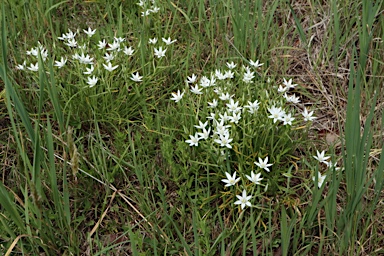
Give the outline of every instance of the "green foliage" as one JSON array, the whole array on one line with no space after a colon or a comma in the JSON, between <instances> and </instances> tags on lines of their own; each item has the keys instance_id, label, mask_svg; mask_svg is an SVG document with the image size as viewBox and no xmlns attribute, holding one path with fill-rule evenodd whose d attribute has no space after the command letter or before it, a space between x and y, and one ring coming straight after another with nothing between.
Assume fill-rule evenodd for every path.
<instances>
[{"instance_id":1,"label":"green foliage","mask_svg":"<svg viewBox=\"0 0 384 256\"><path fill-rule=\"evenodd\" d=\"M359 254L363 253L378 254L383 251L379 227L383 225L380 202L384 185L384 158L381 154L383 119L379 113L382 102L383 45L380 41L384 31L383 1L343 2L309 1L307 5L282 1L240 1L218 0L170 1L166 0L146 1L145 8L131 1L39 1L4 1L2 6L0 84L0 141L2 179L0 183L0 251L5 255L16 254L77 255L87 253L95 255L262 255ZM342 169L315 162L314 151L323 148L321 138L308 122L303 121L302 110L316 100L315 116L323 113L322 98L326 98L335 112L346 109L345 128L341 129L341 143L327 150L333 163L341 163ZM219 100L214 88L228 94L243 107L239 123L229 122L231 149L214 142L217 123L208 120L211 131L207 140L199 140L197 148L185 142L200 129L194 126L206 121L213 109L206 104L218 98L215 119L226 111L228 101ZM190 92L191 86L184 81L193 73L211 79L216 69L227 70L225 64L232 61L237 64L233 79L220 80L197 95ZM292 91L302 99L299 104L291 104L277 91L282 79L288 77L300 85ZM104 70L105 56L116 37L125 38L112 63L119 67L111 72ZM291 126L268 118L272 105L283 108L295 118ZM76 53L93 57L96 85L90 88L86 66L72 57ZM70 29L75 32L78 45L87 45L84 49L68 47L57 38ZM250 69L255 76L249 84L242 79L250 60L260 59L264 66ZM244 188L253 206L242 209L234 204ZM223 179L236 172L241 181L225 189ZM260 185L253 184L245 178L252 171L262 173ZM254 163L268 156L271 172L265 171ZM257 100L260 104L256 113L249 113L246 105ZM168 48L163 58L154 57L154 47ZM25 67L38 63L38 72L16 69L25 62ZM178 89L185 94L177 104L170 99ZM83 31L89 27L98 30L89 38ZM138 72L143 78L142 82L132 81L132 74ZM169 37L178 41L168 46L161 39ZM132 56L124 54L124 45L135 50ZM63 56L68 62L60 69L56 64ZM97 44L104 38L109 45L100 50ZM158 7L158 12L144 13L149 8ZM152 38L159 39L155 46L147 42ZM32 47L38 54L25 55ZM325 175L324 183L318 178L316 174ZM323 118L314 124L321 128Z\"/></svg>"}]
</instances>

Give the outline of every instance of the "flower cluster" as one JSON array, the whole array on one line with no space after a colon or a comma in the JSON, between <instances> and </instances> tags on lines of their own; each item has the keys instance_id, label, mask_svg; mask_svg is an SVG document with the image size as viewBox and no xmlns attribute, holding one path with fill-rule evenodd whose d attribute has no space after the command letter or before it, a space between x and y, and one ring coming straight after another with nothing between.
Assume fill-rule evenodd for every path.
<instances>
[{"instance_id":1,"label":"flower cluster","mask_svg":"<svg viewBox=\"0 0 384 256\"><path fill-rule=\"evenodd\" d=\"M340 167L337 167L337 163L333 163L332 161L326 161L331 157L329 156L325 156L325 151L323 150L322 152L316 151L317 155L316 156L312 156L320 163L322 163L326 165L328 169L332 169L336 171L340 170ZM326 174L322 175L320 172L317 172L317 182L318 188L321 188L323 184L326 179ZM313 176L312 179L315 183L316 180L316 176Z\"/></svg>"},{"instance_id":2,"label":"flower cluster","mask_svg":"<svg viewBox=\"0 0 384 256\"><path fill-rule=\"evenodd\" d=\"M91 88L95 86L104 74L103 69L108 73L113 72L123 65L119 60L129 58L135 54L135 49L131 46L125 44L125 38L119 37L115 37L111 42L104 39L98 42L95 46L90 44L91 40L77 39L82 31L90 39L96 32L96 29L89 28L86 30L78 30L74 32L71 30L57 38L67 47L66 51L71 55L67 56L62 56L54 61L54 66L60 69L67 65L68 62L83 74L86 75L85 83ZM26 60L21 64L16 65L16 69L21 70L29 70L35 72L39 71L38 58L39 52L44 62L48 56L48 52L42 44L39 41L38 46L26 52L26 54L34 57L34 58L29 65ZM161 46L157 48L154 47L154 57L159 58L164 57L167 50ZM135 82L142 82L143 76L140 75L139 71L133 69L130 79ZM165 45L170 45L177 41L170 38L161 38ZM156 44L158 38L154 38L149 41L149 44ZM97 47L97 52L93 51ZM101 59L97 57L101 55Z\"/></svg>"},{"instance_id":3,"label":"flower cluster","mask_svg":"<svg viewBox=\"0 0 384 256\"><path fill-rule=\"evenodd\" d=\"M309 112L306 107L299 115L294 112L301 108L297 105L301 100L294 94L288 96L288 91L295 88L298 84L293 84L291 78L288 82L285 78L282 85L280 85L274 93L278 98L273 100L264 98L256 94L246 95L237 95L239 87L245 88L253 86L257 83L256 78L258 74L257 69L264 65L258 61L249 60L250 66L243 66L237 70L238 63L230 62L226 63L226 69L217 69L209 75L204 75L199 78L195 73L186 77L185 82L186 86L189 87L190 98L197 97L206 100L206 106L202 108L209 111L199 111L203 116L194 127L198 130L193 134L188 134L189 138L184 141L192 147L199 147L200 143L204 143L217 152L221 152L221 155L228 155L235 145L240 145L243 143L238 138L238 133L244 124L253 125L257 126L256 119L265 116L264 120L270 119L277 130L279 127L279 121L284 126L291 126L295 124L294 121L300 117L305 121L314 121L313 111ZM271 172L270 168L273 164L269 162L268 152L259 152L255 155L268 155L264 158L259 157L254 163L258 168L267 172ZM234 185L241 179L236 177L236 171L232 174L225 172L226 178L222 180L227 188ZM239 200L235 204L241 204L241 207L250 206L249 199L252 197L246 195L246 190L244 190L242 196L237 196ZM180 104L180 102L187 91L185 88L182 92L179 88L178 92L173 92L170 99ZM261 173L255 173L252 171L250 175L246 175L247 179L255 184L261 184ZM272 88L265 88L266 95L270 94ZM282 106L285 104L293 106L289 109ZM268 110L269 115L263 111ZM261 107L263 112L259 113ZM250 169L254 168L251 164Z\"/></svg>"},{"instance_id":4,"label":"flower cluster","mask_svg":"<svg viewBox=\"0 0 384 256\"><path fill-rule=\"evenodd\" d=\"M160 9L157 5L155 0L139 0L139 2L137 3L142 9L143 7L143 11L141 12L141 16L143 16L143 17L151 15L153 13L157 13L161 10Z\"/></svg>"}]
</instances>

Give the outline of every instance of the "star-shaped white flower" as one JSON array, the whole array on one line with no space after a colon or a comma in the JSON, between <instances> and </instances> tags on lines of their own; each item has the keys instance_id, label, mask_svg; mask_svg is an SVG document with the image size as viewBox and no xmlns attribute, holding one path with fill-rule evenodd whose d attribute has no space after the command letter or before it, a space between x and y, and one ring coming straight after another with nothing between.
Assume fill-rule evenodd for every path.
<instances>
[{"instance_id":1,"label":"star-shaped white flower","mask_svg":"<svg viewBox=\"0 0 384 256\"><path fill-rule=\"evenodd\" d=\"M171 40L170 36L168 39L162 38L162 40L165 44L166 42L166 45L168 45L172 44L177 41L177 39L173 40Z\"/></svg>"},{"instance_id":2,"label":"star-shaped white flower","mask_svg":"<svg viewBox=\"0 0 384 256\"><path fill-rule=\"evenodd\" d=\"M187 143L189 143L189 146L198 146L198 142L200 138L198 134L197 133L194 135L189 135L190 139L185 141Z\"/></svg>"},{"instance_id":3,"label":"star-shaped white flower","mask_svg":"<svg viewBox=\"0 0 384 256\"><path fill-rule=\"evenodd\" d=\"M290 79L287 81L284 77L284 82L283 83L288 89L293 88L297 86L297 84L292 84L292 79Z\"/></svg>"},{"instance_id":4,"label":"star-shaped white flower","mask_svg":"<svg viewBox=\"0 0 384 256\"><path fill-rule=\"evenodd\" d=\"M216 108L218 105L218 101L215 99L214 98L212 102L208 102L208 107L211 108Z\"/></svg>"},{"instance_id":5,"label":"star-shaped white flower","mask_svg":"<svg viewBox=\"0 0 384 256\"><path fill-rule=\"evenodd\" d=\"M324 150L320 153L321 152L317 151L317 156L312 156L321 163L323 163L327 164L327 160L331 157L329 156L325 156L325 152Z\"/></svg>"},{"instance_id":6,"label":"star-shaped white flower","mask_svg":"<svg viewBox=\"0 0 384 256\"><path fill-rule=\"evenodd\" d=\"M208 121L204 122L204 123L199 120L199 125L195 125L193 126L199 129L206 129L204 128L208 125Z\"/></svg>"},{"instance_id":7,"label":"star-shaped white flower","mask_svg":"<svg viewBox=\"0 0 384 256\"><path fill-rule=\"evenodd\" d=\"M161 58L164 57L167 50L168 49L164 49L164 51L161 46L157 49L155 47L154 50L154 54L157 58Z\"/></svg>"},{"instance_id":8,"label":"star-shaped white flower","mask_svg":"<svg viewBox=\"0 0 384 256\"><path fill-rule=\"evenodd\" d=\"M281 120L284 122L283 125L292 125L292 120L293 122L295 118L293 117L292 117L291 113L286 113L282 116Z\"/></svg>"},{"instance_id":9,"label":"star-shaped white flower","mask_svg":"<svg viewBox=\"0 0 384 256\"><path fill-rule=\"evenodd\" d=\"M18 64L16 67L17 70L25 70L26 66L26 62L25 60L22 64Z\"/></svg>"},{"instance_id":10,"label":"star-shaped white flower","mask_svg":"<svg viewBox=\"0 0 384 256\"><path fill-rule=\"evenodd\" d=\"M261 173L259 173L255 174L252 170L251 175L251 176L246 175L247 179L251 181L252 182L257 185L261 183L259 182L264 179L262 178L261 177Z\"/></svg>"},{"instance_id":11,"label":"star-shaped white flower","mask_svg":"<svg viewBox=\"0 0 384 256\"><path fill-rule=\"evenodd\" d=\"M226 64L229 69L231 69L235 68L237 64L236 65L233 61L229 63L228 61Z\"/></svg>"},{"instance_id":12,"label":"star-shaped white flower","mask_svg":"<svg viewBox=\"0 0 384 256\"><path fill-rule=\"evenodd\" d=\"M172 97L170 99L175 101L176 103L180 101L182 98L184 94L184 92L182 93L181 94L179 89L177 92L178 93L172 92Z\"/></svg>"},{"instance_id":13,"label":"star-shaped white flower","mask_svg":"<svg viewBox=\"0 0 384 256\"><path fill-rule=\"evenodd\" d=\"M257 68L263 65L263 63L259 63L259 60L256 60L256 62L253 62L251 59L250 61L250 65L256 68Z\"/></svg>"},{"instance_id":14,"label":"star-shaped white flower","mask_svg":"<svg viewBox=\"0 0 384 256\"><path fill-rule=\"evenodd\" d=\"M283 109L280 107L271 106L273 107L269 108L268 109L268 110L271 115L267 117L272 118L273 118L273 122L276 123L276 121L281 120L285 113Z\"/></svg>"},{"instance_id":15,"label":"star-shaped white flower","mask_svg":"<svg viewBox=\"0 0 384 256\"><path fill-rule=\"evenodd\" d=\"M225 187L228 187L236 184L240 179L241 178L237 178L236 180L236 172L231 176L228 172L224 173L226 174L227 179L222 179L222 182L226 183Z\"/></svg>"},{"instance_id":16,"label":"star-shaped white flower","mask_svg":"<svg viewBox=\"0 0 384 256\"><path fill-rule=\"evenodd\" d=\"M89 26L88 29L89 30L83 30L85 34L86 33L88 36L89 37L91 37L95 34L96 30L97 29L92 30Z\"/></svg>"},{"instance_id":17,"label":"star-shaped white flower","mask_svg":"<svg viewBox=\"0 0 384 256\"><path fill-rule=\"evenodd\" d=\"M86 68L86 69L87 70L82 73L85 74L90 75L94 70L94 66L92 65L91 64L90 68Z\"/></svg>"},{"instance_id":18,"label":"star-shaped white flower","mask_svg":"<svg viewBox=\"0 0 384 256\"><path fill-rule=\"evenodd\" d=\"M156 44L158 39L156 38L152 38L154 39L149 39L148 43L151 44Z\"/></svg>"},{"instance_id":19,"label":"star-shaped white flower","mask_svg":"<svg viewBox=\"0 0 384 256\"><path fill-rule=\"evenodd\" d=\"M254 114L259 108L259 106L260 102L259 104L258 100L253 101L255 102L248 101L248 105L244 106L244 108L248 108L248 112L251 114Z\"/></svg>"},{"instance_id":20,"label":"star-shaped white flower","mask_svg":"<svg viewBox=\"0 0 384 256\"><path fill-rule=\"evenodd\" d=\"M251 196L247 196L246 191L247 190L243 190L241 197L240 195L236 195L236 196L239 200L234 203L234 204L239 205L241 205L241 209L244 209L246 205L247 206L251 207L252 206L250 202L248 201L253 197Z\"/></svg>"},{"instance_id":21,"label":"star-shaped white flower","mask_svg":"<svg viewBox=\"0 0 384 256\"><path fill-rule=\"evenodd\" d=\"M60 61L55 61L54 67L55 66L59 67L57 68L62 68L66 63L67 62L67 58L61 57Z\"/></svg>"},{"instance_id":22,"label":"star-shaped white flower","mask_svg":"<svg viewBox=\"0 0 384 256\"><path fill-rule=\"evenodd\" d=\"M204 88L199 88L198 85L196 85L193 87L192 85L190 91L193 93L198 95L203 94L202 89Z\"/></svg>"},{"instance_id":23,"label":"star-shaped white flower","mask_svg":"<svg viewBox=\"0 0 384 256\"><path fill-rule=\"evenodd\" d=\"M123 53L129 56L133 55L134 51L135 50L131 47L128 48L126 45L123 51Z\"/></svg>"},{"instance_id":24,"label":"star-shaped white flower","mask_svg":"<svg viewBox=\"0 0 384 256\"><path fill-rule=\"evenodd\" d=\"M232 147L229 143L234 139L230 138L229 137L229 133L224 133L226 134L221 134L219 135L219 139L215 139L214 141L219 144L223 147L232 148Z\"/></svg>"},{"instance_id":25,"label":"star-shaped white flower","mask_svg":"<svg viewBox=\"0 0 384 256\"><path fill-rule=\"evenodd\" d=\"M89 77L88 78L87 84L89 84L89 88L91 88L95 86L98 80L99 79L95 77L95 76L91 77L93 78Z\"/></svg>"},{"instance_id":26,"label":"star-shaped white flower","mask_svg":"<svg viewBox=\"0 0 384 256\"><path fill-rule=\"evenodd\" d=\"M204 127L202 130L202 132L196 133L201 137L198 139L202 139L207 140L209 137L211 130L210 126L207 131Z\"/></svg>"},{"instance_id":27,"label":"star-shaped white flower","mask_svg":"<svg viewBox=\"0 0 384 256\"><path fill-rule=\"evenodd\" d=\"M194 74L192 74L189 78L188 76L186 81L188 84L192 84L196 82L197 78L198 77Z\"/></svg>"},{"instance_id":28,"label":"star-shaped white flower","mask_svg":"<svg viewBox=\"0 0 384 256\"><path fill-rule=\"evenodd\" d=\"M112 66L111 62L108 62L108 65L105 65L103 62L103 65L106 70L110 72L116 69L119 65L113 66Z\"/></svg>"},{"instance_id":29,"label":"star-shaped white flower","mask_svg":"<svg viewBox=\"0 0 384 256\"><path fill-rule=\"evenodd\" d=\"M302 113L303 117L304 117L304 121L312 121L317 118L313 116L314 111L308 112L308 111L305 107L304 110Z\"/></svg>"},{"instance_id":30,"label":"star-shaped white flower","mask_svg":"<svg viewBox=\"0 0 384 256\"><path fill-rule=\"evenodd\" d=\"M34 64L32 63L29 65L31 66L26 68L32 71L37 72L39 68L38 62Z\"/></svg>"},{"instance_id":31,"label":"star-shaped white flower","mask_svg":"<svg viewBox=\"0 0 384 256\"><path fill-rule=\"evenodd\" d=\"M104 49L107 45L107 43L104 38L103 41L99 41L98 44L99 45L97 45L99 50Z\"/></svg>"},{"instance_id":32,"label":"star-shaped white flower","mask_svg":"<svg viewBox=\"0 0 384 256\"><path fill-rule=\"evenodd\" d=\"M136 82L141 82L143 77L144 76L140 76L139 72L135 72L137 73L133 73L130 79Z\"/></svg>"},{"instance_id":33,"label":"star-shaped white flower","mask_svg":"<svg viewBox=\"0 0 384 256\"><path fill-rule=\"evenodd\" d=\"M326 179L326 175L321 175L321 174L320 172L316 173L318 174L318 188L321 188L323 183L324 183L325 179ZM315 183L316 180L316 177L314 176L313 175L312 179Z\"/></svg>"},{"instance_id":34,"label":"star-shaped white flower","mask_svg":"<svg viewBox=\"0 0 384 256\"><path fill-rule=\"evenodd\" d=\"M268 164L268 155L263 161L259 156L258 160L259 158L259 162L254 162L258 167L263 169L268 172L270 172L270 169L268 167L272 166L274 164Z\"/></svg>"}]
</instances>

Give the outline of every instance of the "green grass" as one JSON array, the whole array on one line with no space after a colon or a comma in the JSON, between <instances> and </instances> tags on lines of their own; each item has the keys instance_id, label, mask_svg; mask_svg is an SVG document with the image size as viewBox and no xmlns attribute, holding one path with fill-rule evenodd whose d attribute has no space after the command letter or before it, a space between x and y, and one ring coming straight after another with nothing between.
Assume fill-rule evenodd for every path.
<instances>
[{"instance_id":1,"label":"green grass","mask_svg":"<svg viewBox=\"0 0 384 256\"><path fill-rule=\"evenodd\" d=\"M0 156L1 179L0 186L0 252L5 255L21 254L28 255L160 255L379 255L384 253L383 225L384 158L381 154L383 145L383 85L384 30L383 1L308 1L289 4L285 1L230 1L226 0L156 1L160 11L141 17L142 8L131 1L111 1L106 5L99 1L5 1L1 7ZM193 95L185 80L193 74L210 78L216 69L227 70L226 61L237 63L231 83L217 79L215 88L227 92L244 107L248 101L259 100L260 106L255 115L244 111L238 124L230 123L232 148L219 147L213 139L199 140L199 147L191 147L184 141L199 130L194 126L211 114L207 104L217 98L211 86L201 95ZM89 88L84 66L71 58L74 52L56 38L69 30L79 30L76 39L81 46L84 42L96 64L94 73L99 79L95 87ZM106 39L110 45L115 37L125 37L124 45L132 46L135 51L131 57L119 52L112 63L120 67L108 73L102 66L105 51L97 48L98 40ZM295 119L291 126L270 120L268 109L275 104L293 112ZM277 89L284 79L292 78L298 86L292 90L302 101L297 104L288 104ZM254 71L253 83L243 82L244 66L257 59L265 64ZM344 170L326 167L315 160L316 150L323 151ZM27 56L25 52L38 45L38 40L49 51L49 58ZM167 47L166 56L160 59L153 56L153 47L147 40L158 37L157 46ZM38 72L16 70L16 66L26 60L40 63ZM251 197L252 208L234 205L244 188ZM236 171L241 180L236 185L225 188L222 179ZM270 173L258 168L254 162L267 156L273 165ZM305 105L318 118L312 123L303 121L300 113ZM245 178L251 171L262 174L261 185L255 185ZM312 178L318 172L328 176L320 188ZM66 66L59 70L54 64L62 56L69 57ZM171 100L171 92L186 91L179 103ZM89 26L98 31L90 40L82 31ZM139 84L129 79L135 71L144 77ZM162 37L178 40L168 47L161 41ZM219 100L220 114L227 107ZM339 139L330 141L329 134Z\"/></svg>"}]
</instances>

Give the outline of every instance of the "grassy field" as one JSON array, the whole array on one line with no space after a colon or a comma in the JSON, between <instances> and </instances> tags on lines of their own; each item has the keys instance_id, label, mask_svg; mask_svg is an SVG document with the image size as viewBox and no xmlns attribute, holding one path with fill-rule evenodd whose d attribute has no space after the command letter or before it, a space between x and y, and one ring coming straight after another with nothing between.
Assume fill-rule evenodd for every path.
<instances>
[{"instance_id":1,"label":"grassy field","mask_svg":"<svg viewBox=\"0 0 384 256\"><path fill-rule=\"evenodd\" d=\"M177 0L109 0L72 0L60 1L46 0L24 1L4 0L1 6L0 117L0 255L313 255L384 255L384 159L382 155L384 114L384 1L331 1Z\"/></svg>"}]
</instances>

